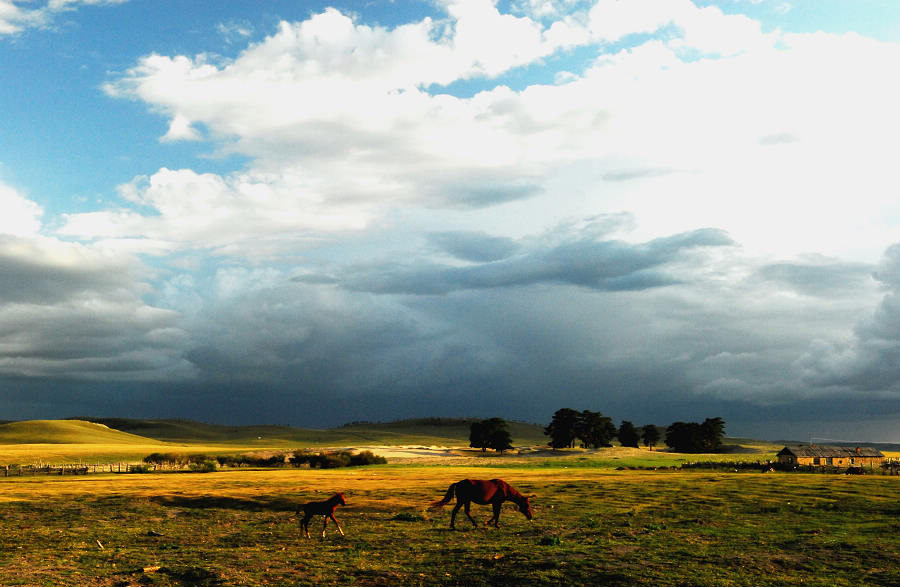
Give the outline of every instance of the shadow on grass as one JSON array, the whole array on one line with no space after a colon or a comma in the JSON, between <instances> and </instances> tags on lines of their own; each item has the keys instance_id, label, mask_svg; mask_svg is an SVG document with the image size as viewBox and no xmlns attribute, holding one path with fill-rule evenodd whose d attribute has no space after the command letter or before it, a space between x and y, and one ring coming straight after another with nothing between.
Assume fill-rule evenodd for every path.
<instances>
[{"instance_id":1,"label":"shadow on grass","mask_svg":"<svg viewBox=\"0 0 900 587\"><path fill-rule=\"evenodd\" d=\"M154 567L146 569L138 569L131 572L117 575L126 579L113 585L125 587L132 585L131 579L138 576L138 584L157 584L156 580L151 578L155 576L160 577L167 584L177 586L214 587L224 585L225 581L216 573L200 567L170 568L166 567Z\"/></svg>"},{"instance_id":2,"label":"shadow on grass","mask_svg":"<svg viewBox=\"0 0 900 587\"><path fill-rule=\"evenodd\" d=\"M218 496L198 496L194 497L184 496L156 496L149 498L151 502L167 507L175 507L195 509L227 509L249 511L286 511L295 512L298 507L298 502L282 498L262 499L247 499Z\"/></svg>"}]
</instances>

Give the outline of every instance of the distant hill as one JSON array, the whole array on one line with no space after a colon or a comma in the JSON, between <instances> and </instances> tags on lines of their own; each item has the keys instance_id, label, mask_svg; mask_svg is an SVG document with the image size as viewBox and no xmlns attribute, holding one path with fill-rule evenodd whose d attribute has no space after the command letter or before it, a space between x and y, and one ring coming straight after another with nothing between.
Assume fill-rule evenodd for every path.
<instances>
[{"instance_id":1,"label":"distant hill","mask_svg":"<svg viewBox=\"0 0 900 587\"><path fill-rule=\"evenodd\" d=\"M176 443L239 443L272 446L335 446L369 444L388 444L392 445L413 444L451 445L468 444L470 426L473 419L428 418L404 420L383 423L358 422L331 429L315 430L282 426L226 426L183 420L149 420L114 418L84 418L94 422L124 432L160 441ZM511 434L514 444L523 445L541 444L547 442L540 425L517 422L509 422Z\"/></svg>"},{"instance_id":2,"label":"distant hill","mask_svg":"<svg viewBox=\"0 0 900 587\"><path fill-rule=\"evenodd\" d=\"M140 436L117 430L99 423L71 420L36 420L32 421L11 422L0 424L0 444L116 444L120 445L137 444L148 444L148 439Z\"/></svg>"},{"instance_id":3,"label":"distant hill","mask_svg":"<svg viewBox=\"0 0 900 587\"><path fill-rule=\"evenodd\" d=\"M116 430L160 441L173 443L256 444L261 442L267 446L288 445L295 445L307 443L318 444L331 442L335 436L328 431L303 429L284 426L229 426L203 423L189 420L169 419L150 420L118 418L84 418L93 422L104 425Z\"/></svg>"},{"instance_id":4,"label":"distant hill","mask_svg":"<svg viewBox=\"0 0 900 587\"><path fill-rule=\"evenodd\" d=\"M346 431L362 436L372 435L373 437L408 436L420 435L433 437L454 439L459 443L468 444L471 424L479 419L473 418L449 418L429 417L431 418L407 419L383 423L363 422L354 422L346 424L339 428L333 429L334 432ZM548 437L543 434L544 427L537 424L514 421L507 421L514 445L534 445L547 443Z\"/></svg>"}]
</instances>

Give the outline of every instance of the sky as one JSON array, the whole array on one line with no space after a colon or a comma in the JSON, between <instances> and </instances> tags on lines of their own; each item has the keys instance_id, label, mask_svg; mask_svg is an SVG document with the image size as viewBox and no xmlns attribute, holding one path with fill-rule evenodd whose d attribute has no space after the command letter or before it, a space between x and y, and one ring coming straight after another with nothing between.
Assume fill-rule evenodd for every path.
<instances>
[{"instance_id":1,"label":"sky","mask_svg":"<svg viewBox=\"0 0 900 587\"><path fill-rule=\"evenodd\" d=\"M545 424L559 407L595 411L640 425L723 417L728 435L771 439L900 442L900 145L900 3L889 0L440 0L351 1L0 0L0 419L87 417L183 418L226 424L277 424L321 428L358 420L384 421L412 417L501 417Z\"/></svg>"}]
</instances>

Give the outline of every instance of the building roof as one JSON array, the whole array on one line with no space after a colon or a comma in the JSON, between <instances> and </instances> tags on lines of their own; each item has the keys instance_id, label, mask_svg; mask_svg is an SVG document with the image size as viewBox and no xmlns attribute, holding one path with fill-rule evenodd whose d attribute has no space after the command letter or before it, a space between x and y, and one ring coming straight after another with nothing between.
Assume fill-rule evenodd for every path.
<instances>
[{"instance_id":1,"label":"building roof","mask_svg":"<svg viewBox=\"0 0 900 587\"><path fill-rule=\"evenodd\" d=\"M869 447L855 447L824 445L794 445L790 446L785 446L777 455L792 455L796 457L813 457L848 458L857 456L883 458L884 456L882 452L875 448Z\"/></svg>"}]
</instances>

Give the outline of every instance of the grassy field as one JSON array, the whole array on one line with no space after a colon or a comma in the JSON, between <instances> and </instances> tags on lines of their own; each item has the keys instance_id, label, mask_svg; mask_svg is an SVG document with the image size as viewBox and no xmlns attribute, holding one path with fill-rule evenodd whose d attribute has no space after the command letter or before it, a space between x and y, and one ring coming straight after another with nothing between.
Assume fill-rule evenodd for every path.
<instances>
[{"instance_id":1,"label":"grassy field","mask_svg":"<svg viewBox=\"0 0 900 587\"><path fill-rule=\"evenodd\" d=\"M434 458L398 460L396 464L329 470L302 469L226 470L210 473L99 474L83 476L0 477L0 585L94 586L419 585L656 585L676 587L810 585L900 585L900 477L670 470L688 461L772 459L779 445L732 439L732 453L715 455L686 455L626 448L554 451L535 446L501 457L458 448ZM154 424L157 439L84 422L39 422L0 425L0 464L38 459L44 462L101 462L173 450L210 454L302 445L295 430L276 440L271 428L236 433L190 424ZM448 529L451 505L438 511L426 507L459 478L503 478L534 498L535 520L528 523L511 504L504 509L500 529L472 528L461 514L455 532ZM319 446L348 445L354 433L361 444L431 444L460 444L460 425L424 426L361 425L321 433ZM342 537L331 527L325 539L300 537L297 504L326 498L336 491L346 492L348 504L336 513L347 535ZM486 521L491 508L474 505L473 516ZM322 521L312 522L314 537Z\"/></svg>"},{"instance_id":2,"label":"grassy field","mask_svg":"<svg viewBox=\"0 0 900 587\"><path fill-rule=\"evenodd\" d=\"M0 585L665 585L676 586L781 585L900 585L900 481L897 477L794 474L617 471L604 467L472 467L387 465L349 470L242 470L201 474L100 475L83 477L1 479L3 515L0 520ZM457 531L448 530L450 508L429 511L426 504L440 497L450 483L465 477L482 478L502 477L533 497L536 519L530 523L508 504L499 529L473 528L460 517ZM341 537L332 526L325 539L300 537L295 510L299 502L322 499L337 489L346 492L348 505L336 512L347 536ZM473 506L475 518L489 518L489 507Z\"/></svg>"}]
</instances>

